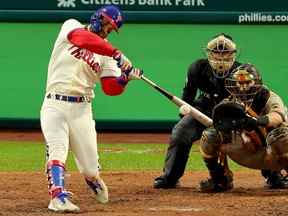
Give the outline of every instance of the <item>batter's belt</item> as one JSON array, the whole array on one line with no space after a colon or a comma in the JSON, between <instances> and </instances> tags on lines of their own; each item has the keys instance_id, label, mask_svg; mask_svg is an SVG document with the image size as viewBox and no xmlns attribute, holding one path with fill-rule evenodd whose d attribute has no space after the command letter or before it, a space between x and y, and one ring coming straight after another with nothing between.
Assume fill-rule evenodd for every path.
<instances>
[{"instance_id":1,"label":"batter's belt","mask_svg":"<svg viewBox=\"0 0 288 216\"><path fill-rule=\"evenodd\" d=\"M75 103L79 103L86 102L90 103L91 101L92 100L88 97L84 96L71 96L58 94L48 93L46 97L49 99L53 99L63 101Z\"/></svg>"}]
</instances>

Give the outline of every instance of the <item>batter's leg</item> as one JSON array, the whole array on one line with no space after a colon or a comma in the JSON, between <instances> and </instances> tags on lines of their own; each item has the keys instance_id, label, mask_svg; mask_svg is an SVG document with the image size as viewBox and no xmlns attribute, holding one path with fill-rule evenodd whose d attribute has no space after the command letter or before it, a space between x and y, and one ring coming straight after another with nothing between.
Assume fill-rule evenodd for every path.
<instances>
[{"instance_id":1,"label":"batter's leg","mask_svg":"<svg viewBox=\"0 0 288 216\"><path fill-rule=\"evenodd\" d=\"M92 112L89 104L82 103L84 104L79 105L77 111L76 109L74 115L77 115L77 118L73 118L70 122L71 129L70 140L71 148L74 154L76 163L80 172L84 175L85 180L88 186L92 189L96 196L96 198L99 202L104 203L108 202L108 189L106 185L100 176L99 169L99 158L98 153L96 136L97 136L95 128L95 122L92 117Z\"/></svg>"},{"instance_id":2,"label":"batter's leg","mask_svg":"<svg viewBox=\"0 0 288 216\"><path fill-rule=\"evenodd\" d=\"M46 153L47 159L48 161L52 160L56 160L61 161L61 163L65 164L68 155L69 147L69 127L66 121L66 118L63 112L57 108L51 107L46 107L48 108L43 108L41 111L41 126L42 132L44 136L46 144Z\"/></svg>"},{"instance_id":3,"label":"batter's leg","mask_svg":"<svg viewBox=\"0 0 288 216\"><path fill-rule=\"evenodd\" d=\"M50 100L50 105L44 106L41 111L41 127L46 143L46 148L47 164L46 169L48 182L49 194L51 195L51 199L48 208L50 210L58 212L76 212L80 210L78 206L74 205L69 199L69 194L65 190L64 177L65 167L65 163L68 155L69 143L69 132L68 125L66 121L66 117L61 107L57 101L54 105Z\"/></svg>"}]
</instances>

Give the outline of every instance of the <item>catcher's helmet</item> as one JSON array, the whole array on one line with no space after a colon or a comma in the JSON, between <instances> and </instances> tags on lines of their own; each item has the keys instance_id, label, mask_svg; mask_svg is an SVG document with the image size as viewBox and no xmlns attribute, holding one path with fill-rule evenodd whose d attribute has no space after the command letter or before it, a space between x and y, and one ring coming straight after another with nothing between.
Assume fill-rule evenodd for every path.
<instances>
[{"instance_id":1,"label":"catcher's helmet","mask_svg":"<svg viewBox=\"0 0 288 216\"><path fill-rule=\"evenodd\" d=\"M236 45L233 41L232 37L223 33L222 33L218 35L217 35L211 40L208 43L206 48L206 52L209 63L213 70L214 75L218 78L225 78L228 74L230 69L233 65L236 59L236 54L237 52Z\"/></svg>"},{"instance_id":2,"label":"catcher's helmet","mask_svg":"<svg viewBox=\"0 0 288 216\"><path fill-rule=\"evenodd\" d=\"M249 106L251 105L255 96L262 87L262 80L261 76L259 72L255 67L254 65L250 64L243 64L232 71L230 75L225 80L225 87L229 93L237 99Z\"/></svg>"},{"instance_id":3,"label":"catcher's helmet","mask_svg":"<svg viewBox=\"0 0 288 216\"><path fill-rule=\"evenodd\" d=\"M113 5L108 5L110 6L104 6L97 10L91 17L90 22L91 30L96 33L101 31L102 27L102 23L103 17L107 18L110 22L116 31L118 32L118 29L122 26L123 22L123 18L121 12L119 8Z\"/></svg>"}]
</instances>

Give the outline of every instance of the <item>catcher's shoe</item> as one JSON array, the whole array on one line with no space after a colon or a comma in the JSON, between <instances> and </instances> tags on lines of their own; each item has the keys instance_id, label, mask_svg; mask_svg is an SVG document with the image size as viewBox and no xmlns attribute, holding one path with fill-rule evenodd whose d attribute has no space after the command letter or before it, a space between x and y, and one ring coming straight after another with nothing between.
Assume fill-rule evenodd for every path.
<instances>
[{"instance_id":1,"label":"catcher's shoe","mask_svg":"<svg viewBox=\"0 0 288 216\"><path fill-rule=\"evenodd\" d=\"M288 175L284 176L280 173L274 172L273 174L266 178L265 184L266 183L264 187L270 189L288 189Z\"/></svg>"},{"instance_id":2,"label":"catcher's shoe","mask_svg":"<svg viewBox=\"0 0 288 216\"><path fill-rule=\"evenodd\" d=\"M103 180L99 177L98 176L97 180L91 181L87 179L85 179L87 184L93 191L96 196L96 200L103 204L107 203L109 201L108 188Z\"/></svg>"},{"instance_id":3,"label":"catcher's shoe","mask_svg":"<svg viewBox=\"0 0 288 216\"><path fill-rule=\"evenodd\" d=\"M207 193L224 192L233 189L233 178L230 176L222 176L224 177L218 180L215 180L211 178L204 180L200 182L200 191L203 192Z\"/></svg>"},{"instance_id":4,"label":"catcher's shoe","mask_svg":"<svg viewBox=\"0 0 288 216\"><path fill-rule=\"evenodd\" d=\"M175 182L168 181L167 177L163 176L160 176L154 179L153 187L157 189L170 189L175 188L179 186L180 186L180 182L178 180Z\"/></svg>"},{"instance_id":5,"label":"catcher's shoe","mask_svg":"<svg viewBox=\"0 0 288 216\"><path fill-rule=\"evenodd\" d=\"M75 213L80 211L80 208L71 202L68 198L68 194L67 192L63 192L54 198L50 200L50 202L48 206L48 210L60 213Z\"/></svg>"}]
</instances>

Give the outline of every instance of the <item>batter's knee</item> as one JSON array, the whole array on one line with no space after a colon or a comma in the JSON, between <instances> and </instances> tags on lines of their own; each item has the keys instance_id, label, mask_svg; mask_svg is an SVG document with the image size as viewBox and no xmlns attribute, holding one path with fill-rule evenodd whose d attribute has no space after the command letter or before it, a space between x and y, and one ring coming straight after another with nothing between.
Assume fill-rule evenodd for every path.
<instances>
[{"instance_id":1,"label":"batter's knee","mask_svg":"<svg viewBox=\"0 0 288 216\"><path fill-rule=\"evenodd\" d=\"M99 175L99 167L94 166L92 167L82 167L82 169L80 171L82 175L86 178L91 179L97 178Z\"/></svg>"},{"instance_id":2,"label":"batter's knee","mask_svg":"<svg viewBox=\"0 0 288 216\"><path fill-rule=\"evenodd\" d=\"M214 128L209 128L204 131L203 132L200 141L200 151L202 155L204 158L208 158L217 157L218 153L219 146L220 142L220 138L218 133L217 132Z\"/></svg>"}]
</instances>

